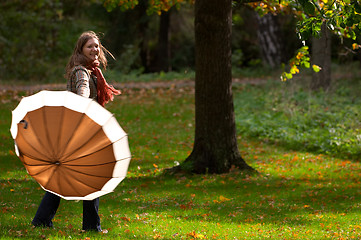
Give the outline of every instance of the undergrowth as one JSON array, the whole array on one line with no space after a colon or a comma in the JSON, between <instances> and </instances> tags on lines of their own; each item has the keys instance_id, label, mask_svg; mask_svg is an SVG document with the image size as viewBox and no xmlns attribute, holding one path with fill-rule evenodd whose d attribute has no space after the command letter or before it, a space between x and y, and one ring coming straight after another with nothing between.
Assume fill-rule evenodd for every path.
<instances>
[{"instance_id":1,"label":"undergrowth","mask_svg":"<svg viewBox=\"0 0 361 240\"><path fill-rule=\"evenodd\" d=\"M248 85L244 87L239 87L239 91L235 95L236 117L238 130L240 135L264 140L290 148L300 150L346 157L349 158L359 159L361 155L361 100L358 95L361 89L359 79L339 79L329 91L310 91L305 84L306 79L300 79L296 81L285 83L278 81L270 81L264 86L256 86Z\"/></svg>"}]
</instances>

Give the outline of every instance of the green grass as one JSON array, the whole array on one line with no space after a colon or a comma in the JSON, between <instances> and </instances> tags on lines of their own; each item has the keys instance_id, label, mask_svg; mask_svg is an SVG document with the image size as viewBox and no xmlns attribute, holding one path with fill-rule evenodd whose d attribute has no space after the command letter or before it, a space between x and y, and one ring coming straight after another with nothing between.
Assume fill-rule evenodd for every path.
<instances>
[{"instance_id":1,"label":"green grass","mask_svg":"<svg viewBox=\"0 0 361 240\"><path fill-rule=\"evenodd\" d=\"M129 141L133 157L129 169L128 177L117 187L115 192L100 198L100 210L102 227L109 230L109 234L85 233L80 232L82 207L81 202L67 201L63 200L54 221L55 229L31 228L31 221L44 192L34 180L28 176L19 159L13 153L13 143L9 131L12 110L17 105L19 98L17 94L9 93L0 96L1 103L0 108L0 206L0 239L7 239L203 239L361 239L361 222L359 216L361 208L361 162L345 158L338 158L315 152L286 148L255 138L244 137L246 131L238 136L240 153L246 162L259 171L260 175L248 176L234 169L231 173L219 175L165 176L161 175L162 169L173 166L187 157L192 149L194 126L194 90L190 89L152 90L126 91L107 107L116 117L120 124L129 135ZM265 101L260 100L260 96L269 97L256 86L241 86L235 88L235 106L238 124L242 123L239 115L244 104L241 100L253 97L255 107L262 109ZM248 114L265 114L270 108L265 108ZM267 85L268 90L279 91L279 86ZM295 115L299 111L295 108Z\"/></svg>"}]
</instances>

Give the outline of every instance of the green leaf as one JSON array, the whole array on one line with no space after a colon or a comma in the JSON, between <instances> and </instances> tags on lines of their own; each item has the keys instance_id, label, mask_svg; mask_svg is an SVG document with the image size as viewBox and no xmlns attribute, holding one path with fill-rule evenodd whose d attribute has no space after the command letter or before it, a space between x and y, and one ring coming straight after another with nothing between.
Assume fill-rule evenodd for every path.
<instances>
[{"instance_id":1,"label":"green leaf","mask_svg":"<svg viewBox=\"0 0 361 240\"><path fill-rule=\"evenodd\" d=\"M317 73L322 69L322 68L317 65L313 64L315 65L312 65L313 71Z\"/></svg>"},{"instance_id":2,"label":"green leaf","mask_svg":"<svg viewBox=\"0 0 361 240\"><path fill-rule=\"evenodd\" d=\"M292 79L293 77L294 76L290 73L285 73L286 78L288 79Z\"/></svg>"}]
</instances>

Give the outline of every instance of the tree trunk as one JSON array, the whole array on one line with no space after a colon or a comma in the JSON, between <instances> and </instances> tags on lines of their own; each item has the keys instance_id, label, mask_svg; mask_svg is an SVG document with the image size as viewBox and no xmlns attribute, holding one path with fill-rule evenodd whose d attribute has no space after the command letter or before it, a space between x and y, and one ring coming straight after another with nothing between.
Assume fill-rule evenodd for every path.
<instances>
[{"instance_id":1,"label":"tree trunk","mask_svg":"<svg viewBox=\"0 0 361 240\"><path fill-rule=\"evenodd\" d=\"M322 89L326 90L330 87L331 81L331 34L325 23L323 23L321 29L321 33L319 38L312 38L312 63L322 68L319 72L313 72L311 84L310 83L311 90L317 90Z\"/></svg>"},{"instance_id":2,"label":"tree trunk","mask_svg":"<svg viewBox=\"0 0 361 240\"><path fill-rule=\"evenodd\" d=\"M141 58L141 63L144 69L144 72L147 73L149 72L148 53L147 55L148 50L147 48L146 33L149 23L148 18L149 18L146 12L148 5L146 1L140 1L137 7L135 8L137 9L136 13L138 14L137 21L137 36L140 41L138 46L140 50L139 52L140 60ZM146 18L143 16L147 16Z\"/></svg>"},{"instance_id":3,"label":"tree trunk","mask_svg":"<svg viewBox=\"0 0 361 240\"><path fill-rule=\"evenodd\" d=\"M282 62L284 58L283 55L284 52L282 48L283 44L281 42L282 37L280 36L281 34L277 20L277 17L270 13L269 13L262 17L257 14L256 15L258 23L258 27L257 34L262 53L263 62L273 68L278 67Z\"/></svg>"},{"instance_id":4,"label":"tree trunk","mask_svg":"<svg viewBox=\"0 0 361 240\"><path fill-rule=\"evenodd\" d=\"M162 11L160 18L159 32L158 36L158 40L155 59L155 65L153 70L156 72L165 71L163 72L168 72L170 69L170 58L169 37L170 15L170 10L166 12Z\"/></svg>"},{"instance_id":5,"label":"tree trunk","mask_svg":"<svg viewBox=\"0 0 361 240\"><path fill-rule=\"evenodd\" d=\"M197 0L195 3L195 45L196 65L195 92L196 118L194 147L191 154L180 166L181 169L195 173L201 174L206 173L224 173L229 171L233 167L237 167L243 170L254 170L248 165L247 165L240 155L237 144L232 88L231 61L231 42L232 0Z\"/></svg>"}]
</instances>

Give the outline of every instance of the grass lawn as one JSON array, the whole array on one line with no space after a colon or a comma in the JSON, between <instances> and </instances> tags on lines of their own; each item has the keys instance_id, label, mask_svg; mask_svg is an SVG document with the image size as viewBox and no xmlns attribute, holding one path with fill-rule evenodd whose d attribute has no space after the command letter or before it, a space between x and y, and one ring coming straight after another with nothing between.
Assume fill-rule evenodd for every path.
<instances>
[{"instance_id":1,"label":"grass lawn","mask_svg":"<svg viewBox=\"0 0 361 240\"><path fill-rule=\"evenodd\" d=\"M22 164L13 151L13 141L9 132L11 120L11 110L15 108L19 100L18 94L9 92L0 95L0 187L0 239L7 239L208 239L361 239L361 222L360 218L361 206L361 163L354 159L338 158L323 154L289 149L253 138L238 137L240 153L247 163L259 171L260 175L246 176L236 169L225 175L162 176L162 169L171 167L185 159L192 149L194 126L194 89L183 89L125 90L123 95L107 106L115 115L120 124L129 135L132 158L127 178L118 186L115 192L100 198L100 211L102 228L109 230L108 234L88 233L81 232L82 203L62 200L60 207L54 219L54 229L32 228L31 222L44 192L34 180L28 176ZM234 93L236 99L244 93L244 88L238 87ZM236 115L242 103L236 100ZM252 87L247 87L248 91L252 91Z\"/></svg>"}]
</instances>

